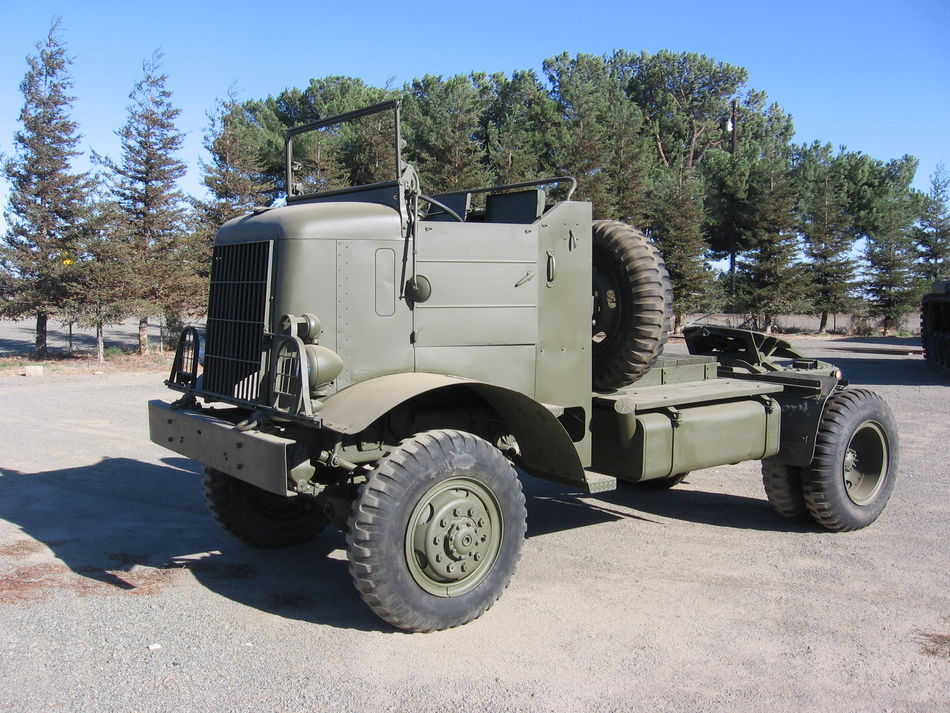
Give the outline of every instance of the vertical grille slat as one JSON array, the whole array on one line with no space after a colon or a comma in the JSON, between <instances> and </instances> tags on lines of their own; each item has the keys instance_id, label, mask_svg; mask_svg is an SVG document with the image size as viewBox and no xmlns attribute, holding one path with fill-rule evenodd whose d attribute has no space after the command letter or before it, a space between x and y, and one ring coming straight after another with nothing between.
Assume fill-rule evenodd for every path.
<instances>
[{"instance_id":1,"label":"vertical grille slat","mask_svg":"<svg viewBox=\"0 0 950 713\"><path fill-rule=\"evenodd\" d=\"M208 393L248 401L258 401L264 395L260 393L265 361L265 328L269 295L269 277L273 242L268 241L215 246L212 259L211 285L206 333L205 365L203 390Z\"/></svg>"}]
</instances>

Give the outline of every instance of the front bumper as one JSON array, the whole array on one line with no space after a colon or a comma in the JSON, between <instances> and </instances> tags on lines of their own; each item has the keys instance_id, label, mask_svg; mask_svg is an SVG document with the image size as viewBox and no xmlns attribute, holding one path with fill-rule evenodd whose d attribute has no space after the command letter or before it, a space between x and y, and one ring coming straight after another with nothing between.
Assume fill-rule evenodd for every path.
<instances>
[{"instance_id":1,"label":"front bumper","mask_svg":"<svg viewBox=\"0 0 950 713\"><path fill-rule=\"evenodd\" d=\"M288 451L295 441L253 430L240 431L230 422L203 413L174 408L166 402L154 400L148 404L149 414L150 438L155 443L191 459L275 494L292 495L288 488Z\"/></svg>"}]
</instances>

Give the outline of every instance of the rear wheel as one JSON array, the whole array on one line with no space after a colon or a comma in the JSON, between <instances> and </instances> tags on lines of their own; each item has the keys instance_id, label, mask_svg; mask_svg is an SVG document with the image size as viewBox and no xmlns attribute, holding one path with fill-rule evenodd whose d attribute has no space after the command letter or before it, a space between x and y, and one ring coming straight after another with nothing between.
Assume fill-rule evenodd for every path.
<instances>
[{"instance_id":1,"label":"rear wheel","mask_svg":"<svg viewBox=\"0 0 950 713\"><path fill-rule=\"evenodd\" d=\"M351 575L363 599L381 617L398 628L414 631L430 631L458 626L478 617L496 601L509 583L521 554L526 526L525 500L515 470L499 451L482 439L459 430L434 430L407 439L380 460L363 485L350 517L347 538Z\"/></svg>"},{"instance_id":2,"label":"rear wheel","mask_svg":"<svg viewBox=\"0 0 950 713\"><path fill-rule=\"evenodd\" d=\"M655 245L641 232L621 222L601 220L593 222L593 244L592 257L593 279L592 349L593 355L593 388L603 391L616 389L635 381L652 366L661 352L669 334L672 303L672 292L666 267Z\"/></svg>"},{"instance_id":3,"label":"rear wheel","mask_svg":"<svg viewBox=\"0 0 950 713\"><path fill-rule=\"evenodd\" d=\"M891 411L881 397L869 390L856 388L839 391L828 400L818 431L814 460L808 467L802 469L802 489L809 512L816 521L829 530L840 531L863 528L876 520L889 499L895 483L897 464L897 430Z\"/></svg>"},{"instance_id":4,"label":"rear wheel","mask_svg":"<svg viewBox=\"0 0 950 713\"><path fill-rule=\"evenodd\" d=\"M656 491L669 489L679 484L688 476L688 472L636 482L631 484L645 490L654 490Z\"/></svg>"},{"instance_id":5,"label":"rear wheel","mask_svg":"<svg viewBox=\"0 0 950 713\"><path fill-rule=\"evenodd\" d=\"M801 471L799 467L785 464L766 459L761 462L763 483L768 500L775 512L785 519L791 521L800 521L808 519L809 515L802 490Z\"/></svg>"},{"instance_id":6,"label":"rear wheel","mask_svg":"<svg viewBox=\"0 0 950 713\"><path fill-rule=\"evenodd\" d=\"M205 500L217 523L230 534L249 545L262 548L271 548L303 543L312 540L327 525L327 518L314 500L303 496L287 497L268 492L216 470L206 467L203 479Z\"/></svg>"}]
</instances>

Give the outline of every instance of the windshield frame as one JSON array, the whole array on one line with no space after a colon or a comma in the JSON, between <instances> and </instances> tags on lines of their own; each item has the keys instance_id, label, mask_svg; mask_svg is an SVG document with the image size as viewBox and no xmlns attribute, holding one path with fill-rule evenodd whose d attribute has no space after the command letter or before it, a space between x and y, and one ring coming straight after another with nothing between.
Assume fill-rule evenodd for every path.
<instances>
[{"instance_id":1,"label":"windshield frame","mask_svg":"<svg viewBox=\"0 0 950 713\"><path fill-rule=\"evenodd\" d=\"M398 184L403 166L401 151L402 143L400 121L400 101L391 100L357 110L337 115L315 122L299 126L289 130L285 138L285 178L286 200L290 202L321 196L330 196L352 192L369 190ZM307 193L294 193L294 184L293 141L295 137L331 126L350 122L368 116L389 111L393 112L393 129L395 140L395 162L393 179L376 183L350 186L344 188Z\"/></svg>"}]
</instances>

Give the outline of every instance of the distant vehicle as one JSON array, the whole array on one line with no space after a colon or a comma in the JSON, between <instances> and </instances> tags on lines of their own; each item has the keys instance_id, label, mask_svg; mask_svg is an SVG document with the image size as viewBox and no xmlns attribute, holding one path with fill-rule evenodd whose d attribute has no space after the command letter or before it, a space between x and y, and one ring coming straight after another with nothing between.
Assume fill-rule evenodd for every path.
<instances>
[{"instance_id":1,"label":"distant vehicle","mask_svg":"<svg viewBox=\"0 0 950 713\"><path fill-rule=\"evenodd\" d=\"M526 527L525 499L515 469L594 493L615 489L619 481L649 488L672 488L694 469L760 459L767 496L778 513L789 519L810 518L832 531L862 528L877 519L894 487L898 446L893 417L883 399L868 390L848 388L836 366L802 356L785 342L765 334L703 325L685 330L690 356L661 356L669 330L671 294L667 270L655 246L643 233L618 221L592 221L590 203L572 200L575 180L566 177L425 196L414 168L402 160L398 102L389 102L294 129L287 135L287 206L258 209L221 227L214 244L207 330L185 329L167 385L184 395L176 403L150 402L151 440L205 465L205 497L220 526L247 544L270 548L308 541L330 522L345 531L352 578L363 599L381 617L401 629L425 631L457 626L482 615L507 587L521 554ZM332 158L333 145L371 157L359 185L338 185L347 175ZM390 160L380 160L380 146L389 148ZM554 185L563 199L548 200Z\"/></svg>"},{"instance_id":2,"label":"distant vehicle","mask_svg":"<svg viewBox=\"0 0 950 713\"><path fill-rule=\"evenodd\" d=\"M925 359L935 364L946 367L950 367L950 281L935 282L931 292L923 296L921 311L921 335Z\"/></svg>"}]
</instances>

